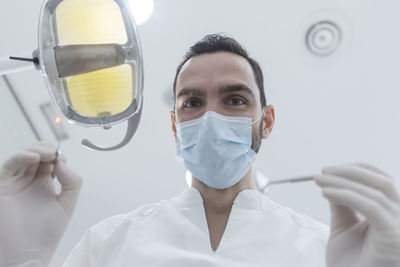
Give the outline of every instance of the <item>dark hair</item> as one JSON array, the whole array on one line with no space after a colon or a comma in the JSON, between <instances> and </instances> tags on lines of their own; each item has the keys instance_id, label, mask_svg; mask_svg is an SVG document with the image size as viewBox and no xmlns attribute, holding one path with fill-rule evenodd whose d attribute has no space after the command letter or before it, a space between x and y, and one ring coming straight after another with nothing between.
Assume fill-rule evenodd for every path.
<instances>
[{"instance_id":1,"label":"dark hair","mask_svg":"<svg viewBox=\"0 0 400 267\"><path fill-rule=\"evenodd\" d=\"M223 34L208 34L203 39L195 43L189 50L186 54L183 61L178 66L174 80L173 88L174 96L174 101L176 96L176 87L177 79L183 65L190 59L196 56L209 53L222 52L229 52L241 56L247 60L252 67L259 90L260 94L260 100L262 108L266 106L266 99L264 91L263 76L262 70L259 65L254 59L250 58L247 51L236 40L231 37L227 36Z\"/></svg>"}]
</instances>

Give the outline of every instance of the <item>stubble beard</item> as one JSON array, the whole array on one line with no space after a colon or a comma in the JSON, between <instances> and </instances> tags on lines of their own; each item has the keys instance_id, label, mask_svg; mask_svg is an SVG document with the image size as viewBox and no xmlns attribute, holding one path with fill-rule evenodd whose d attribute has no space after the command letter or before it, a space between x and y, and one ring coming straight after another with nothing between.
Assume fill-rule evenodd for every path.
<instances>
[{"instance_id":1,"label":"stubble beard","mask_svg":"<svg viewBox=\"0 0 400 267\"><path fill-rule=\"evenodd\" d=\"M259 124L258 130L252 137L252 142L251 149L258 153L259 150L261 145L262 137L262 130L263 120L261 120Z\"/></svg>"}]
</instances>

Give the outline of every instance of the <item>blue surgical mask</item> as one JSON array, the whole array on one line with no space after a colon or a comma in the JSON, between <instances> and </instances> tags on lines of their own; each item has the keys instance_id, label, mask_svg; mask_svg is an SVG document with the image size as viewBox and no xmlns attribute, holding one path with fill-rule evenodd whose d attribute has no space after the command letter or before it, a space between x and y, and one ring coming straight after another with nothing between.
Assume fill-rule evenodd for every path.
<instances>
[{"instance_id":1,"label":"blue surgical mask","mask_svg":"<svg viewBox=\"0 0 400 267\"><path fill-rule=\"evenodd\" d=\"M218 189L225 189L237 183L248 171L255 158L256 154L251 148L252 142L252 125L262 117L263 111L253 123L251 118L245 117L234 117L224 116L208 110L202 117L192 120L180 123L176 125L177 134L176 151L178 160L183 160L186 168L192 173L192 175L210 187Z\"/></svg>"}]
</instances>

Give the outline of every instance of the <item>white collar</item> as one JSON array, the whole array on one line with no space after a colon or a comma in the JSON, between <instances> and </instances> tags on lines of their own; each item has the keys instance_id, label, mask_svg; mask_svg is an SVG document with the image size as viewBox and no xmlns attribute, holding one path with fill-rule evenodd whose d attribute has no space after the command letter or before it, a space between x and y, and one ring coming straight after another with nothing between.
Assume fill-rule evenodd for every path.
<instances>
[{"instance_id":1,"label":"white collar","mask_svg":"<svg viewBox=\"0 0 400 267\"><path fill-rule=\"evenodd\" d=\"M273 203L267 196L256 190L246 189L240 192L239 192L233 202L233 206L237 208L255 210L265 210ZM177 196L171 199L171 202L176 205L182 207L187 207L201 205L203 204L203 199L199 191L194 187L189 187Z\"/></svg>"}]
</instances>

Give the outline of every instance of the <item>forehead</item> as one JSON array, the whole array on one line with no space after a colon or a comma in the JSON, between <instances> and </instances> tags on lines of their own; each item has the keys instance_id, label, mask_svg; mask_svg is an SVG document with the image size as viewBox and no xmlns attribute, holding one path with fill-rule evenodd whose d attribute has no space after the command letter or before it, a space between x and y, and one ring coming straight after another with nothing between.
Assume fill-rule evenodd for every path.
<instances>
[{"instance_id":1,"label":"forehead","mask_svg":"<svg viewBox=\"0 0 400 267\"><path fill-rule=\"evenodd\" d=\"M210 90L217 89L230 84L243 84L254 91L255 95L259 94L258 89L253 70L249 62L244 58L235 54L227 52L217 52L215 53L204 54L194 57L184 64L177 78L176 91L177 95L182 88L194 88L206 90Z\"/></svg>"}]
</instances>

